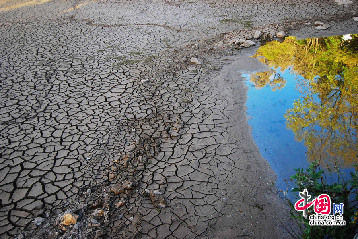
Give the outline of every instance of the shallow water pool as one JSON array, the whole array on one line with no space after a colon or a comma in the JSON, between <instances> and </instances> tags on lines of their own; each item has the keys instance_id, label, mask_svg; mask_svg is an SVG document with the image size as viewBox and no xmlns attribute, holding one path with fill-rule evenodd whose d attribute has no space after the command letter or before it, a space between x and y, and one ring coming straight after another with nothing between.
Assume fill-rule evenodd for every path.
<instances>
[{"instance_id":1,"label":"shallow water pool","mask_svg":"<svg viewBox=\"0 0 358 239\"><path fill-rule=\"evenodd\" d=\"M289 178L295 173L294 168L307 168L310 162L319 161L320 167L327 172L339 167L347 177L358 162L357 130L358 126L358 35L346 35L323 38L317 38L298 40L293 37L286 38L284 42L271 42L259 48L254 56L263 63L269 66L270 70L263 72L256 72L241 75L247 79L246 83L248 87L247 112L254 139L262 155L270 164L277 175L277 187L283 191L290 191Z\"/></svg>"}]
</instances>

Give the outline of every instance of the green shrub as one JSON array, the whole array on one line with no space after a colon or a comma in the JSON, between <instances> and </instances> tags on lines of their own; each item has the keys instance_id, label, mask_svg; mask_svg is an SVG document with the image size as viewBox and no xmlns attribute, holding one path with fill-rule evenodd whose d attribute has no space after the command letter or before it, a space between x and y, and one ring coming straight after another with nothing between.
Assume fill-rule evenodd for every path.
<instances>
[{"instance_id":1,"label":"green shrub","mask_svg":"<svg viewBox=\"0 0 358 239\"><path fill-rule=\"evenodd\" d=\"M302 212L296 211L292 202L288 200L291 208L291 215L300 226L302 233L301 237L304 238L316 239L323 238L353 238L358 232L358 194L357 190L358 186L358 171L352 172L350 174L350 178L346 179L345 175L337 168L335 173L337 177L332 183L327 182L327 173L320 169L318 162L315 162L310 164L309 168L305 170L303 169L295 169L296 173L291 178L295 185L291 192L301 192L306 188L308 192L311 196L311 200L317 197L321 194L328 194L331 198L331 202L338 203L344 203L344 211L343 216L347 226L310 226L308 218L304 218ZM308 215L314 214L313 207L310 207L308 211Z\"/></svg>"}]
</instances>

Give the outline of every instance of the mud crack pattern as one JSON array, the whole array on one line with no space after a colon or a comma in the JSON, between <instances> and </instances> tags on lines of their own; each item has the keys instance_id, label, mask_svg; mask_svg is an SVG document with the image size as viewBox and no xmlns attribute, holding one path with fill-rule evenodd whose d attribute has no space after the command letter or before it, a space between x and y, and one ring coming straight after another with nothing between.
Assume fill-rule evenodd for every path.
<instances>
[{"instance_id":1,"label":"mud crack pattern","mask_svg":"<svg viewBox=\"0 0 358 239\"><path fill-rule=\"evenodd\" d=\"M1 5L0 16L1 51L0 58L0 237L5 238L19 236L52 238L61 237L85 237L92 238L104 236L125 238L137 236L163 238L222 237L217 234L218 225L227 225L226 233L238 226L242 236L259 237L267 230L258 215L264 209L269 216L276 206L263 203L271 194L259 195L259 191L272 192L272 179L266 179L270 184L253 182L262 177L271 177L268 165L260 161L257 150L253 150L247 134L234 127L238 121L244 121L244 96L229 91L238 82L228 81L223 84L216 71L226 64L221 58L227 51L209 52L211 42L197 43L199 39L208 38L220 33L268 24L277 24L290 15L289 21L317 18L350 17L356 10L356 6L344 9L331 3L307 1L301 4L291 2L251 1L218 1L214 4L202 1L130 1L45 1L40 5L27 5L8 7L9 3ZM67 211L78 215L77 224L63 231L57 227L59 217ZM157 208L149 197L144 195L145 190L162 192L167 204L165 208ZM203 64L194 66L188 64L190 57L199 57ZM240 211L243 204L251 206L244 212ZM306 3L312 3L308 10Z\"/></svg>"}]
</instances>

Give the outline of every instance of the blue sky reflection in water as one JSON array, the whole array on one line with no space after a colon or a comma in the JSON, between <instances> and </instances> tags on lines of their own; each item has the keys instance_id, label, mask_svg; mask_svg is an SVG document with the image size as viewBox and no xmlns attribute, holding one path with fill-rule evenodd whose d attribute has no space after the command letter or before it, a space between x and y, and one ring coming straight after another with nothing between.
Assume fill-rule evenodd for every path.
<instances>
[{"instance_id":1,"label":"blue sky reflection in water","mask_svg":"<svg viewBox=\"0 0 358 239\"><path fill-rule=\"evenodd\" d=\"M358 35L337 36L299 40L293 37L287 37L283 43L271 42L259 48L254 56L261 62L269 66L270 70L245 75L249 87L247 105L250 125L252 126L253 136L264 158L268 160L278 177L277 184L279 189L286 190L288 186L284 181L295 173L294 168L306 168L309 162L319 160L323 169L329 168L333 169L335 165L344 168L343 172L347 175L358 161L357 129L358 125Z\"/></svg>"},{"instance_id":2,"label":"blue sky reflection in water","mask_svg":"<svg viewBox=\"0 0 358 239\"><path fill-rule=\"evenodd\" d=\"M273 91L271 86L267 85L262 88L255 88L255 85L249 81L251 75L247 74L241 75L248 79L246 83L248 87L247 112L249 119L249 123L252 128L253 137L260 150L261 154L270 164L277 175L277 185L280 190L287 190L287 185L284 179L288 179L295 173L294 168L306 168L308 164L306 157L306 148L303 143L295 140L294 133L286 128L286 122L284 115L289 108L292 107L294 100L300 97L300 93L296 90L296 76L291 74L289 68L283 72L276 70L286 81L285 86L279 90Z\"/></svg>"}]
</instances>

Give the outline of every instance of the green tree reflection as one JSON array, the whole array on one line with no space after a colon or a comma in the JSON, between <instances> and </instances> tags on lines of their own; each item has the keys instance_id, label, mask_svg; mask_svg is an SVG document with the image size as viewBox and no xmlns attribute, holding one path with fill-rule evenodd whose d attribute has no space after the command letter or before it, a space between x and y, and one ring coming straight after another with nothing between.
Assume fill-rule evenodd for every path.
<instances>
[{"instance_id":1,"label":"green tree reflection","mask_svg":"<svg viewBox=\"0 0 358 239\"><path fill-rule=\"evenodd\" d=\"M304 142L308 149L307 155L309 161L320 160L321 165L339 164L341 166L354 166L358 161L357 129L358 109L358 35L348 35L323 38L315 38L299 40L293 37L287 37L283 43L271 42L259 48L255 57L264 63L275 69L281 68L282 71L290 67L294 74L302 75L305 79L298 82L302 97L296 100L293 107L287 111L285 115L287 127L294 132L297 140ZM266 72L257 73L250 78L256 87L262 87L267 84L277 85L276 90L284 86L282 78L281 84L274 84L274 70Z\"/></svg>"}]
</instances>

